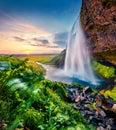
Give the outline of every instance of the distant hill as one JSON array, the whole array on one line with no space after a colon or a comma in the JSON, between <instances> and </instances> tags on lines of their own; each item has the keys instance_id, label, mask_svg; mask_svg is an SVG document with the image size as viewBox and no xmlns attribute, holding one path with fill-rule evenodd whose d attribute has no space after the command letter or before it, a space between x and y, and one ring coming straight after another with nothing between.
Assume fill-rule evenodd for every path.
<instances>
[{"instance_id":1,"label":"distant hill","mask_svg":"<svg viewBox=\"0 0 116 130\"><path fill-rule=\"evenodd\" d=\"M56 66L56 67L63 68L65 60L65 56L66 50L63 50L62 52L51 60L50 63Z\"/></svg>"}]
</instances>

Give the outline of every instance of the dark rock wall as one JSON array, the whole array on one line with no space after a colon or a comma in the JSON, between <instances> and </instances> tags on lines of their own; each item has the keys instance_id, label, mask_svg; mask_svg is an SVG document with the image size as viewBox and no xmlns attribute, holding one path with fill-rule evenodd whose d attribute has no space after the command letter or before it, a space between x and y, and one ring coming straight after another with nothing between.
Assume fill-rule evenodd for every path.
<instances>
[{"instance_id":1,"label":"dark rock wall","mask_svg":"<svg viewBox=\"0 0 116 130\"><path fill-rule=\"evenodd\" d=\"M101 58L113 63L114 64L116 64L116 0L82 0L81 18L81 20L83 28L87 34L88 44L90 47L94 55L99 59L101 59Z\"/></svg>"}]
</instances>

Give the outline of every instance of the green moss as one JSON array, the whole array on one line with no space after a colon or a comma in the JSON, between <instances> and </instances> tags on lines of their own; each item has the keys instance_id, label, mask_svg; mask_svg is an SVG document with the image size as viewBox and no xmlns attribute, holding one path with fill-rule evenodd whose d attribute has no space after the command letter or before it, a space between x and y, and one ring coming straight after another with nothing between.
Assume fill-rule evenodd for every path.
<instances>
[{"instance_id":1,"label":"green moss","mask_svg":"<svg viewBox=\"0 0 116 130\"><path fill-rule=\"evenodd\" d=\"M115 102L116 100L116 85L115 85L112 90L102 90L100 93L105 95L105 97L111 97Z\"/></svg>"},{"instance_id":2,"label":"green moss","mask_svg":"<svg viewBox=\"0 0 116 130\"><path fill-rule=\"evenodd\" d=\"M99 63L100 62L94 61L93 64L93 68L97 73L103 77L107 78L111 78L115 77L115 68L106 66Z\"/></svg>"}]
</instances>

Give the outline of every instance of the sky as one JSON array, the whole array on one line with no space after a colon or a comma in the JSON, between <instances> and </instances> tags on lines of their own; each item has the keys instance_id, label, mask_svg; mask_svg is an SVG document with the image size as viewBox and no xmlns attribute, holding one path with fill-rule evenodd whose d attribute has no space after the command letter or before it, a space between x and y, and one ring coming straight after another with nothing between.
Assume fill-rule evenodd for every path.
<instances>
[{"instance_id":1,"label":"sky","mask_svg":"<svg viewBox=\"0 0 116 130\"><path fill-rule=\"evenodd\" d=\"M81 0L0 0L0 54L39 54L58 53L62 51L66 46L68 39L68 35L75 20L79 15L80 10L81 6Z\"/></svg>"}]
</instances>

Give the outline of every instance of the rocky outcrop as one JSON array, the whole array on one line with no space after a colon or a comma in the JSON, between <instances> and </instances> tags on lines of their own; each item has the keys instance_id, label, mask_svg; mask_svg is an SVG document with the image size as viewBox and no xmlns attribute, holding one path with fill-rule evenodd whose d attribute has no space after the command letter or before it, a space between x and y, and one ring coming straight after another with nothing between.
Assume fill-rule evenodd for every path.
<instances>
[{"instance_id":1,"label":"rocky outcrop","mask_svg":"<svg viewBox=\"0 0 116 130\"><path fill-rule=\"evenodd\" d=\"M116 1L114 0L83 0L82 3L81 16L81 20L83 28L85 31L87 35L88 43L89 44L92 51L94 55L95 56L99 59L104 59L114 64L116 64L116 27Z\"/></svg>"},{"instance_id":2,"label":"rocky outcrop","mask_svg":"<svg viewBox=\"0 0 116 130\"><path fill-rule=\"evenodd\" d=\"M115 110L113 109L116 104L114 102L110 97L106 98L103 95L95 93L90 87L86 87L83 89L80 87L76 87L70 86L68 87L67 88L67 97L68 101L73 102L74 102L74 109L79 110L85 118L87 118L89 123L94 125L95 126L97 130L116 130L116 107Z\"/></svg>"},{"instance_id":3,"label":"rocky outcrop","mask_svg":"<svg viewBox=\"0 0 116 130\"><path fill-rule=\"evenodd\" d=\"M63 50L59 55L53 58L53 59L49 62L59 68L63 68L65 60L65 58L66 50Z\"/></svg>"}]
</instances>

